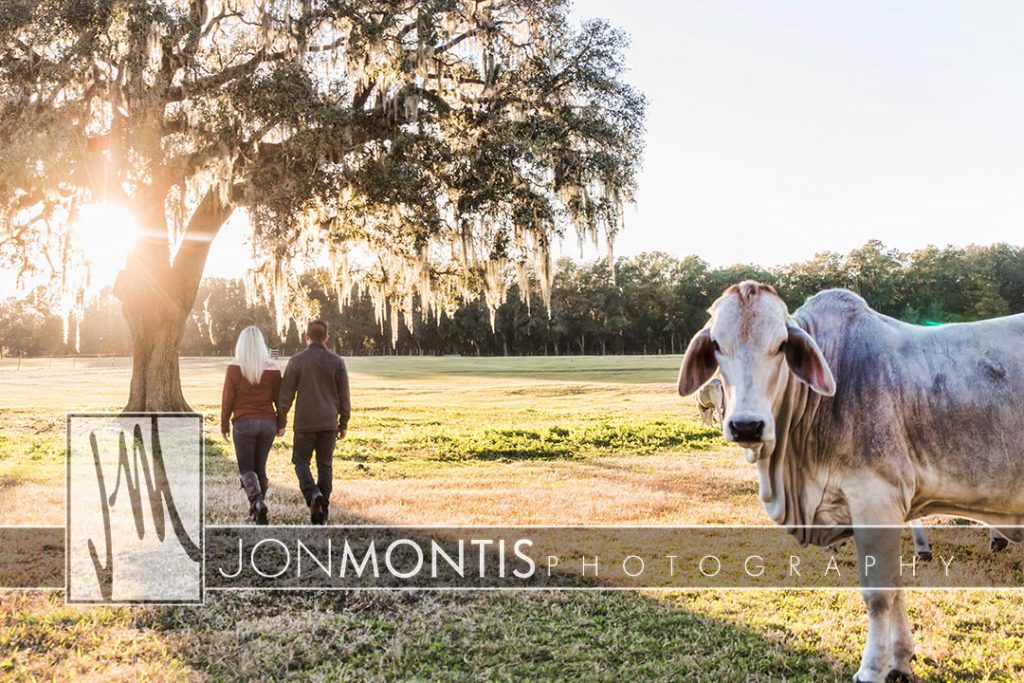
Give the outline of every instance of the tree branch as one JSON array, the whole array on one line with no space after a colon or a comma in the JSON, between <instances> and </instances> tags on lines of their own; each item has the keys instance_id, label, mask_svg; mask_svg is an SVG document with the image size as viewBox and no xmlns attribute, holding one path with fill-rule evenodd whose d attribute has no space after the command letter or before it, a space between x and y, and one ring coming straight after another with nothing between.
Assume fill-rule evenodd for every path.
<instances>
[{"instance_id":1,"label":"tree branch","mask_svg":"<svg viewBox=\"0 0 1024 683\"><path fill-rule=\"evenodd\" d=\"M225 84L238 77L246 75L255 71L257 67L266 61L280 60L285 56L284 52L279 52L268 54L261 49L253 57L246 61L223 69L205 78L200 79L186 85L169 87L167 91L167 101L172 102L181 101L187 96L187 92L193 90L197 91L213 89Z\"/></svg>"},{"instance_id":2,"label":"tree branch","mask_svg":"<svg viewBox=\"0 0 1024 683\"><path fill-rule=\"evenodd\" d=\"M371 81L357 92L353 99L352 108L356 111L362 111L366 102L376 86L376 81Z\"/></svg>"},{"instance_id":3,"label":"tree branch","mask_svg":"<svg viewBox=\"0 0 1024 683\"><path fill-rule=\"evenodd\" d=\"M207 192L191 216L172 268L175 284L181 303L186 310L190 310L195 298L212 242L234 208L234 204L221 202L219 187L212 187Z\"/></svg>"},{"instance_id":4,"label":"tree branch","mask_svg":"<svg viewBox=\"0 0 1024 683\"><path fill-rule=\"evenodd\" d=\"M447 42L435 48L435 52L445 52L456 46L471 37L479 33L484 30L482 26L477 26L453 38Z\"/></svg>"},{"instance_id":5,"label":"tree branch","mask_svg":"<svg viewBox=\"0 0 1024 683\"><path fill-rule=\"evenodd\" d=\"M244 62L222 69L218 72L184 85L167 88L167 101L172 102L180 101L186 98L189 91L204 91L220 87L239 77L255 72L258 67L267 62L280 61L289 57L289 53L283 50L269 53L265 49L260 49L249 59ZM305 52L310 53L328 51L341 47L348 38L340 37L330 43L309 47Z\"/></svg>"}]
</instances>

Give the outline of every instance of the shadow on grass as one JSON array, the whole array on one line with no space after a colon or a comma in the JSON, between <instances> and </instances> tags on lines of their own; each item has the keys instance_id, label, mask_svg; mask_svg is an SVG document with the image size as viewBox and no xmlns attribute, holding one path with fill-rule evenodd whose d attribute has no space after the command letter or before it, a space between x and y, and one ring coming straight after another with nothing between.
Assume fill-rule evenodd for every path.
<instances>
[{"instance_id":1,"label":"shadow on grass","mask_svg":"<svg viewBox=\"0 0 1024 683\"><path fill-rule=\"evenodd\" d=\"M217 681L274 680L567 680L808 681L847 680L847 662L836 662L810 647L790 644L784 633L763 633L640 591L576 592L540 591L465 592L420 590L396 591L210 591L205 608L156 608L139 613L136 625L162 633L173 656L205 676ZM343 509L331 513L348 524L373 524L377 521Z\"/></svg>"},{"instance_id":2,"label":"shadow on grass","mask_svg":"<svg viewBox=\"0 0 1024 683\"><path fill-rule=\"evenodd\" d=\"M164 632L176 656L212 679L226 681L267 680L551 680L819 681L848 679L843 669L810 648L801 648L723 620L682 609L637 593L448 593L424 592L222 593L211 595L205 610L165 609L148 612L138 625Z\"/></svg>"}]
</instances>

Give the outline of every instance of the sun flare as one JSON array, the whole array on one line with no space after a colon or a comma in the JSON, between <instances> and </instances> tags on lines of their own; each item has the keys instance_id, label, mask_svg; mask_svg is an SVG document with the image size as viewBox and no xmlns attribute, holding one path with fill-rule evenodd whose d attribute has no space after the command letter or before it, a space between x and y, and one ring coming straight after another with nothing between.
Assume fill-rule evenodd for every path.
<instances>
[{"instance_id":1,"label":"sun flare","mask_svg":"<svg viewBox=\"0 0 1024 683\"><path fill-rule=\"evenodd\" d=\"M73 231L75 236L75 240L90 268L89 293L96 293L105 287L113 285L117 273L124 267L126 258L139 235L137 226L129 211L123 207L113 203L95 203L80 207Z\"/></svg>"}]
</instances>

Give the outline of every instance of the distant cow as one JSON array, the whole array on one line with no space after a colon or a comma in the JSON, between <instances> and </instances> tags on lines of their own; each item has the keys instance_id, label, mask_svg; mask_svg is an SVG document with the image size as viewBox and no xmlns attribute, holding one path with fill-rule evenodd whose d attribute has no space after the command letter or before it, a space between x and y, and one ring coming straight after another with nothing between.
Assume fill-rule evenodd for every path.
<instances>
[{"instance_id":1,"label":"distant cow","mask_svg":"<svg viewBox=\"0 0 1024 683\"><path fill-rule=\"evenodd\" d=\"M757 467L761 500L770 518L790 531L800 543L826 546L852 535L857 547L859 568L870 555L877 563L870 572L861 571L861 585L870 620L867 641L855 680L874 683L909 680L914 647L903 591L888 589L899 584L900 527L910 520L932 514L962 515L997 527L1013 542L1024 540L1024 414L1019 400L1024 393L1024 315L971 323L919 328L873 312L862 298L846 290L827 290L812 297L793 315L771 287L750 281L731 287L710 307L710 321L691 341L683 358L678 384L679 394L690 395L719 371L727 398L724 437L744 447L745 459Z\"/></svg>"},{"instance_id":2,"label":"distant cow","mask_svg":"<svg viewBox=\"0 0 1024 683\"><path fill-rule=\"evenodd\" d=\"M725 410L725 401L724 390L720 379L714 377L698 389L694 396L703 424L710 427L722 426L722 421Z\"/></svg>"}]
</instances>

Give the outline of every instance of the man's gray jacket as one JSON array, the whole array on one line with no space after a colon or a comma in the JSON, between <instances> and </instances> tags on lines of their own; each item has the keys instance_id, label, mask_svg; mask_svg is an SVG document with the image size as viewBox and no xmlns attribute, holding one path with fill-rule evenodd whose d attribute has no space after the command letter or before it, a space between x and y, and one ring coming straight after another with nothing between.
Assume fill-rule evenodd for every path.
<instances>
[{"instance_id":1,"label":"man's gray jacket","mask_svg":"<svg viewBox=\"0 0 1024 683\"><path fill-rule=\"evenodd\" d=\"M314 343L288 361L279 394L278 427L285 428L288 413L295 400L294 431L301 432L336 430L346 431L351 413L350 395L348 374L344 361L321 344Z\"/></svg>"}]
</instances>

